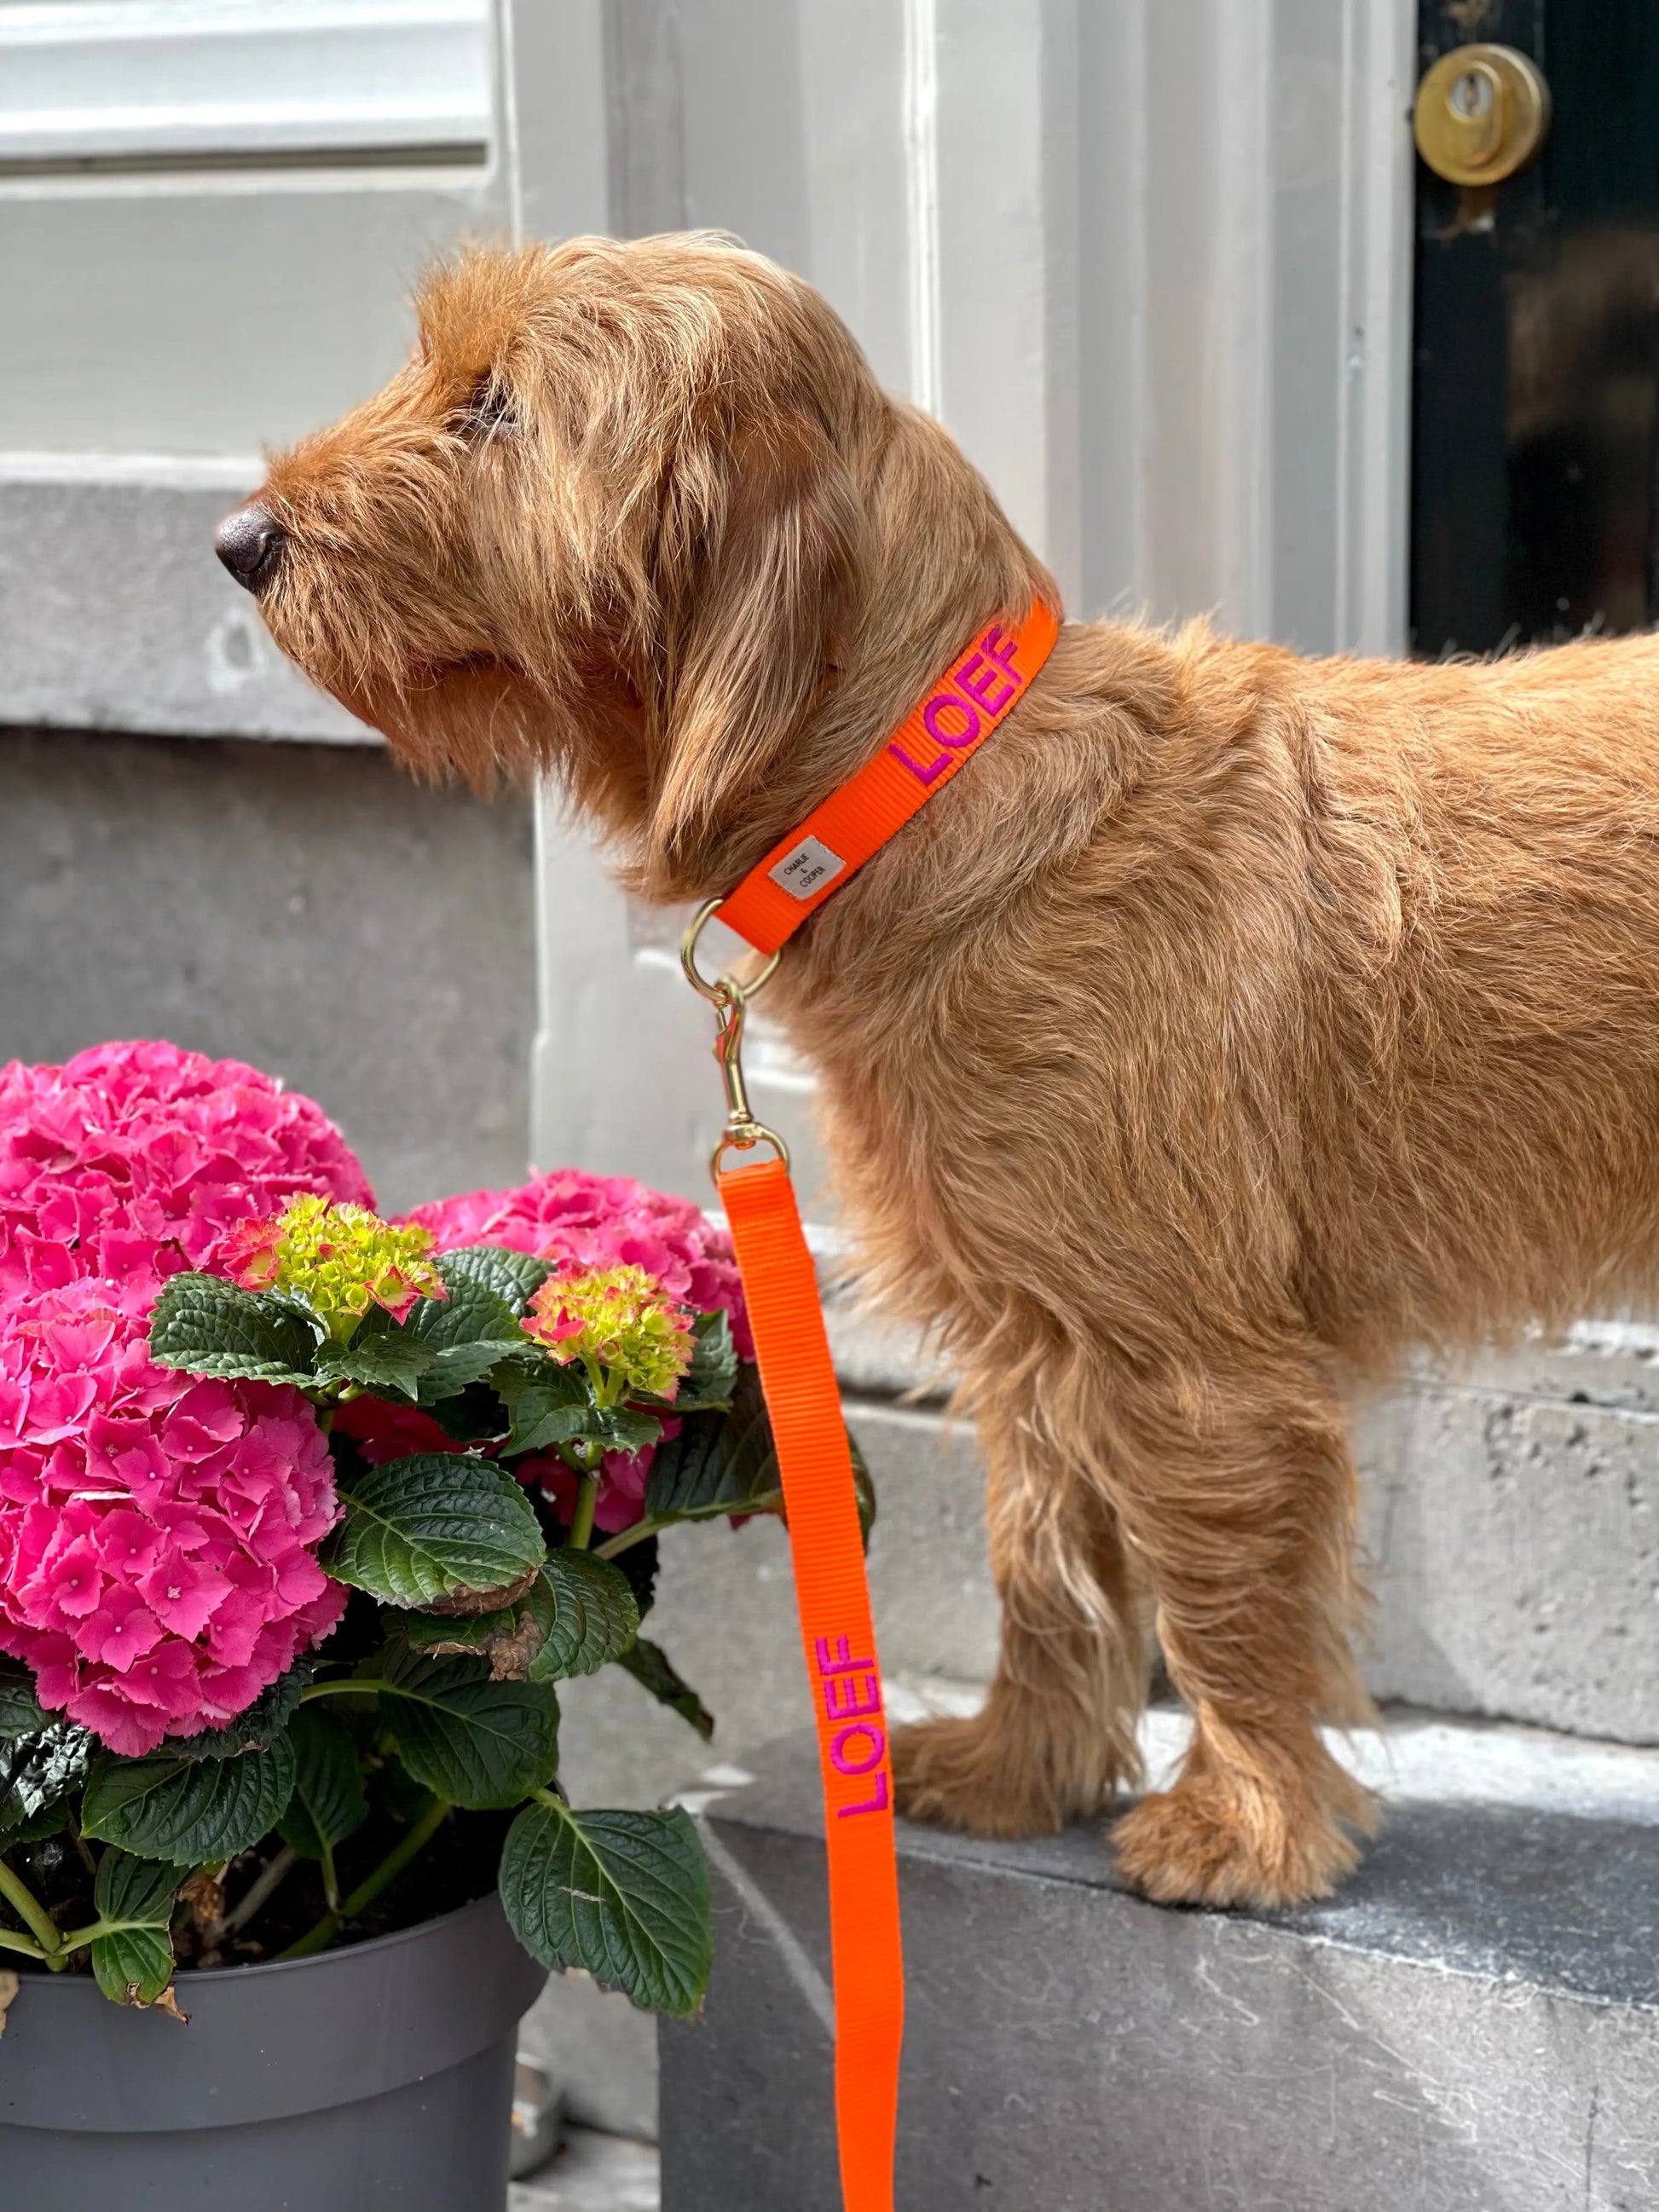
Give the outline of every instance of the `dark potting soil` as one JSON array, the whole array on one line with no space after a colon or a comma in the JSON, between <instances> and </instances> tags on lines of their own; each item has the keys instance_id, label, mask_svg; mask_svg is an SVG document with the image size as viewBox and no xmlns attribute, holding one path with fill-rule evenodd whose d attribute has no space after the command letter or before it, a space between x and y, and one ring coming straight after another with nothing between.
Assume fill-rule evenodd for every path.
<instances>
[{"instance_id":1,"label":"dark potting soil","mask_svg":"<svg viewBox=\"0 0 1659 2212\"><path fill-rule=\"evenodd\" d=\"M454 1812L406 1869L336 1936L330 1948L339 1948L428 1922L485 1895L494 1887L509 1814ZM275 1958L308 1931L327 1910L319 1864L301 1858L245 1926L205 1951L193 1914L181 1906L173 1923L174 1948L180 1972L255 1964ZM70 1838L60 1835L16 1851L18 1867L60 1929L84 1926L94 1918L89 1875ZM405 1830L388 1812L380 1810L336 1852L340 1893L349 1895L394 1848ZM230 1863L224 1878L225 1904L231 1911L283 1848L274 1835ZM8 1950L0 1960L23 1973L48 1971ZM70 1961L67 1971L90 1972L90 1950L86 1948ZM0 1899L0 1926L22 1926L8 1905Z\"/></svg>"}]
</instances>

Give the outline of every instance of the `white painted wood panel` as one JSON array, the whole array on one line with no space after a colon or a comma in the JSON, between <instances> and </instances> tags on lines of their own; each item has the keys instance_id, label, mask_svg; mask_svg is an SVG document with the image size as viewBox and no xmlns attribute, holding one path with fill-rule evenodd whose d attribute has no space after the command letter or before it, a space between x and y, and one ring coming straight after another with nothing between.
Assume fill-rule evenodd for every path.
<instances>
[{"instance_id":1,"label":"white painted wood panel","mask_svg":"<svg viewBox=\"0 0 1659 2212\"><path fill-rule=\"evenodd\" d=\"M1060 579L1071 612L1193 616L1316 650L1400 651L1404 639L1410 267L1412 0L614 0L607 15L612 227L636 232L699 222L729 228L817 283L859 334L879 376L942 416ZM704 1014L674 969L672 921L629 908L550 799L542 811L544 1022L536 1093L537 1154L632 1171L707 1200L706 1154L720 1121ZM823 1174L811 1142L811 1083L763 1030L753 1085L757 1105L801 1150L809 1187Z\"/></svg>"},{"instance_id":2,"label":"white painted wood panel","mask_svg":"<svg viewBox=\"0 0 1659 2212\"><path fill-rule=\"evenodd\" d=\"M469 234L503 234L510 222L497 94L500 49L491 0L69 0L47 7L0 0L0 451L212 458L285 441L339 412L381 383L405 355L412 331L407 294L423 262ZM565 14L569 0L545 0L550 15ZM603 137L602 99L591 127Z\"/></svg>"},{"instance_id":3,"label":"white painted wood panel","mask_svg":"<svg viewBox=\"0 0 1659 2212\"><path fill-rule=\"evenodd\" d=\"M121 163L176 159L238 161L330 153L390 155L441 148L481 162L489 149L492 100L489 0L58 0L58 4L15 4L0 6L0 163Z\"/></svg>"}]
</instances>

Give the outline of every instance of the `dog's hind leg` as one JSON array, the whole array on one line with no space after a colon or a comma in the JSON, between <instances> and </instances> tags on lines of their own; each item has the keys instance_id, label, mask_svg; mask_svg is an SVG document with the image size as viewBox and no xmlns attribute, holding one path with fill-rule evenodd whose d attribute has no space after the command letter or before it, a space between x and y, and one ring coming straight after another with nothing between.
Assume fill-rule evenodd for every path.
<instances>
[{"instance_id":1,"label":"dog's hind leg","mask_svg":"<svg viewBox=\"0 0 1659 2212\"><path fill-rule=\"evenodd\" d=\"M1328 1893L1358 1857L1348 1828L1370 1828L1370 1798L1325 1748L1318 1723L1361 1721L1370 1710L1354 1665L1350 1635L1361 1601L1352 1565L1357 1487L1340 1402L1323 1381L1317 1355L1304 1346L1261 1351L1244 1363L1178 1377L1123 1407L1116 1493L1127 1534L1155 1595L1158 1629L1170 1674L1194 1715L1194 1741L1173 1788L1146 1800L1118 1821L1113 1838L1121 1873L1138 1890L1159 1901L1272 1905Z\"/></svg>"},{"instance_id":2,"label":"dog's hind leg","mask_svg":"<svg viewBox=\"0 0 1659 2212\"><path fill-rule=\"evenodd\" d=\"M985 1835L1006 1837L1051 1832L1107 1804L1120 1784L1139 1778L1135 1729L1146 1691L1145 1600L1134 1589L1115 1516L1100 1488L1082 1470L1054 1462L1027 1417L1010 1410L981 1416L979 1437L988 1462L988 1505L993 1570L1003 1606L999 1667L984 1706L976 1716L934 1719L895 1733L893 1757L899 1808L912 1818Z\"/></svg>"}]
</instances>

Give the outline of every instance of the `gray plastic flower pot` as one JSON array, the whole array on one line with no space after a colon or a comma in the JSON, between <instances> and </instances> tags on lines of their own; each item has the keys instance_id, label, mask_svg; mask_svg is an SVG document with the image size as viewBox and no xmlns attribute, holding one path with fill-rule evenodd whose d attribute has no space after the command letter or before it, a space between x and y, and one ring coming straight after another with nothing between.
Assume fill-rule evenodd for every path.
<instances>
[{"instance_id":1,"label":"gray plastic flower pot","mask_svg":"<svg viewBox=\"0 0 1659 2212\"><path fill-rule=\"evenodd\" d=\"M517 2025L547 1978L514 1942L494 1894L419 1927L303 1960L179 1976L177 1992L190 2023L112 2005L88 1975L25 1975L0 2037L0 2204L6 2212L95 2212L110 2206L205 2212L502 2212L506 2199Z\"/></svg>"}]
</instances>

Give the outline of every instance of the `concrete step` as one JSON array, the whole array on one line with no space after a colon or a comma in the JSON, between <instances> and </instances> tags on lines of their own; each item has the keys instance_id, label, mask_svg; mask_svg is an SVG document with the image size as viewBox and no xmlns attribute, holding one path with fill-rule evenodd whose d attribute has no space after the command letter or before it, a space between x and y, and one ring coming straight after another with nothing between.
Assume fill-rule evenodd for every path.
<instances>
[{"instance_id":1,"label":"concrete step","mask_svg":"<svg viewBox=\"0 0 1659 2212\"><path fill-rule=\"evenodd\" d=\"M1518 1721L1614 1741L1659 1743L1659 1405L1619 1394L1633 1361L1569 1352L1504 1362L1458 1378L1425 1370L1399 1393L1363 1412L1356 1428L1365 1492L1363 1542L1377 1601L1366 1668L1375 1695L1449 1712ZM850 1399L848 1414L872 1465L881 1505L869 1562L884 1665L895 1674L986 1680L995 1662L998 1613L987 1561L981 1478L970 1426L947 1428L936 1409ZM792 1578L785 1531L771 1521L738 1529L679 1529L665 1544L654 1629L718 1717L720 1755L733 1758L810 1717L797 1653ZM631 1682L607 1677L569 1686L565 1743L574 1780L592 1802L649 1800L697 1771L707 1754L672 1715L650 1713Z\"/></svg>"},{"instance_id":2,"label":"concrete step","mask_svg":"<svg viewBox=\"0 0 1659 2212\"><path fill-rule=\"evenodd\" d=\"M1458 1376L1421 1366L1399 1392L1362 1414L1356 1440L1367 1487L1365 1539L1379 1602L1367 1673L1377 1695L1451 1712L1504 1717L1635 1742L1659 1741L1659 1381L1650 1332L1617 1326L1580 1330L1565 1347L1487 1358ZM712 1748L614 1669L562 1689L564 1771L579 1803L649 1804L698 1779L713 1757L739 1768L769 1739L809 1723L786 1533L769 1521L741 1529L680 1529L665 1544L653 1628L718 1717ZM994 1662L998 1618L982 1530L982 1486L970 1427L945 1428L937 1406L904 1407L872 1395L849 1398L848 1413L874 1468L881 1504L870 1564L884 1664L901 1685L939 1677L982 1682ZM569 2087L577 2118L626 2133L650 2129L653 2112L653 2049L647 2023L586 1990L555 1980L535 2015L538 2033ZM914 1350L852 1322L836 1321L838 1358L872 1391L916 1380Z\"/></svg>"},{"instance_id":3,"label":"concrete step","mask_svg":"<svg viewBox=\"0 0 1659 2212\"><path fill-rule=\"evenodd\" d=\"M1565 1346L1486 1355L1461 1373L1419 1364L1401 1390L1362 1415L1355 1437L1365 1489L1364 1535L1377 1605L1367 1669L1375 1694L1450 1711L1504 1717L1593 1736L1659 1743L1659 1339L1649 1324L1582 1324Z\"/></svg>"},{"instance_id":4,"label":"concrete step","mask_svg":"<svg viewBox=\"0 0 1659 2212\"><path fill-rule=\"evenodd\" d=\"M1158 1910L1121 1892L1092 1829L1040 1843L995 1845L904 1828L901 1843L908 1996L897 2200L909 2212L1004 2207L1013 2212L1646 2212L1659 2198L1659 1755L1516 1729L1456 1727L1431 1717L1401 1721L1358 1759L1392 1776L1385 1828L1359 1874L1334 1901L1275 1916ZM718 1958L704 2021L661 2028L664 2212L836 2212L822 1826L811 1741L769 1748L757 1784L706 1802L702 1813L717 1881ZM1149 1748L1164 1762L1178 1751L1182 1723L1174 1714L1152 1717Z\"/></svg>"},{"instance_id":5,"label":"concrete step","mask_svg":"<svg viewBox=\"0 0 1659 2212\"><path fill-rule=\"evenodd\" d=\"M510 2186L506 2212L659 2212L660 2199L659 2157L653 2145L582 2129L572 2129L557 2154L542 2169Z\"/></svg>"}]
</instances>

